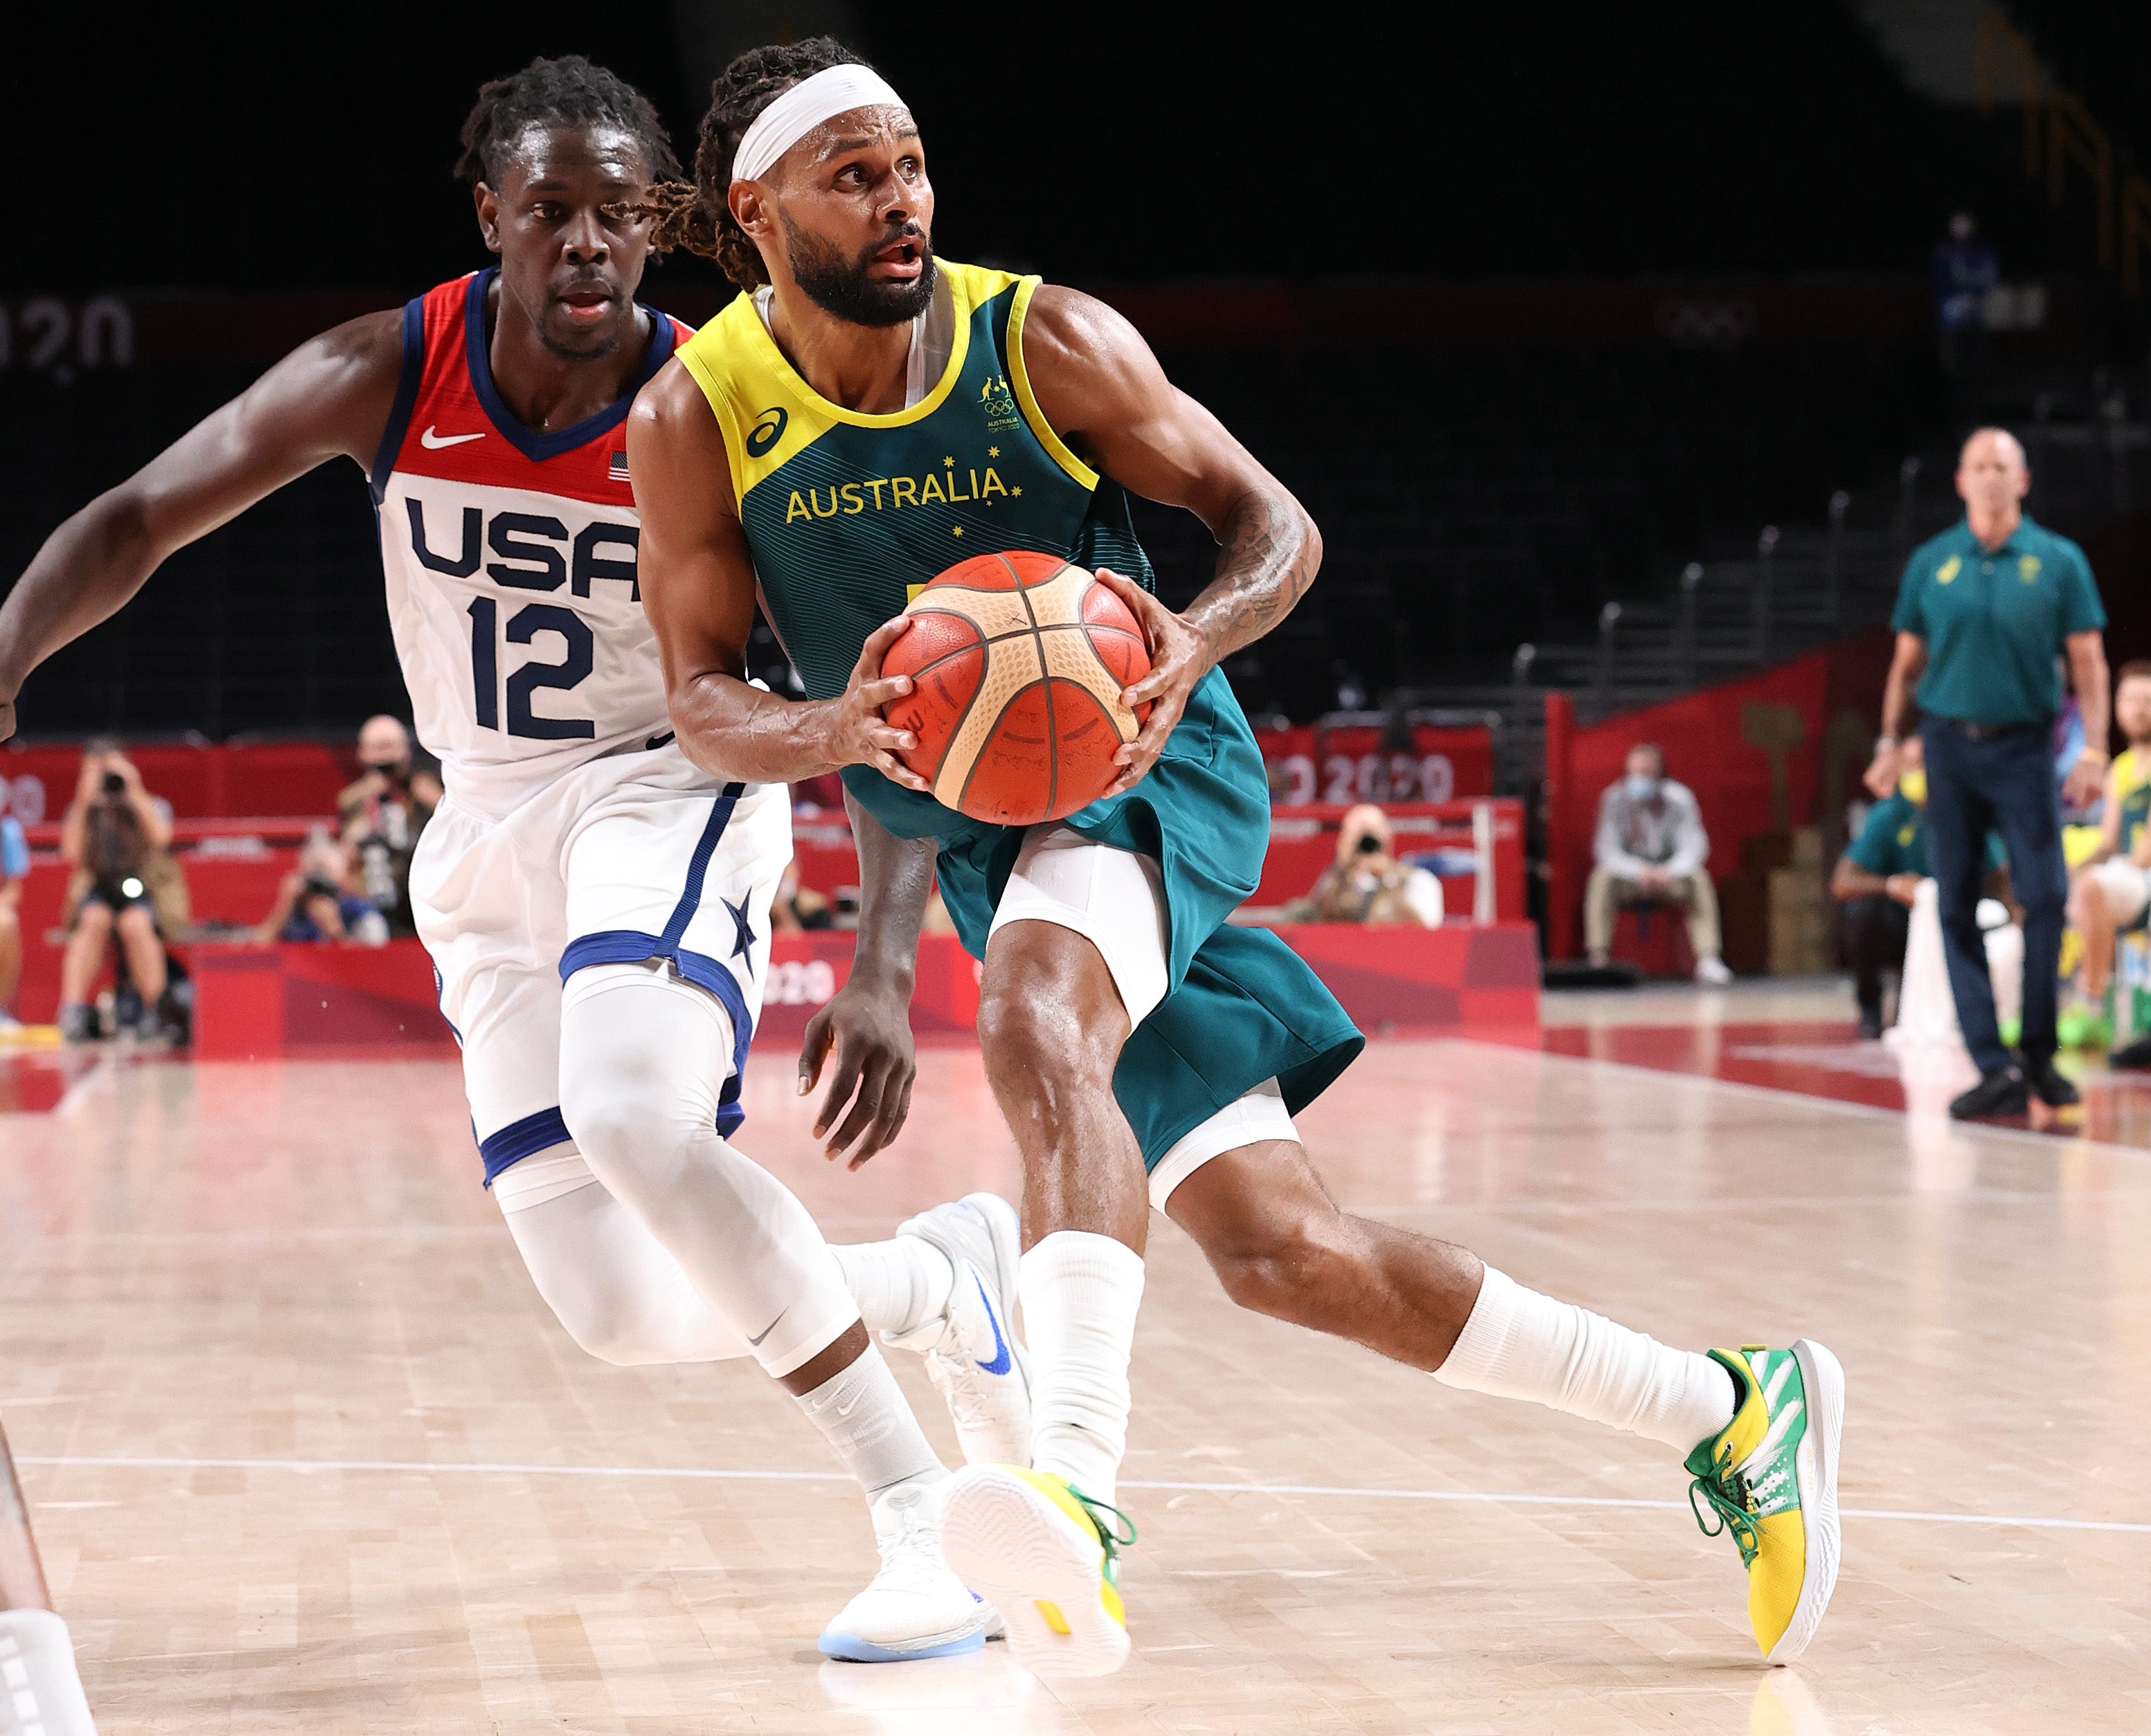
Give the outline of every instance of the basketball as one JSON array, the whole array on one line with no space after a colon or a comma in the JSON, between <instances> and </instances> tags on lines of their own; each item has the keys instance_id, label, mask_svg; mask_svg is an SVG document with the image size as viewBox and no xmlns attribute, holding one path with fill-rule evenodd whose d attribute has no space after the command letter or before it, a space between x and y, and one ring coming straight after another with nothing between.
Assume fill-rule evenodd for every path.
<instances>
[{"instance_id":1,"label":"basketball","mask_svg":"<svg viewBox=\"0 0 2151 1736\"><path fill-rule=\"evenodd\" d=\"M914 692L884 708L888 721L915 735L919 745L902 757L944 805L979 821L1023 826L1065 817L1098 798L1118 775L1113 754L1137 733L1144 716L1121 703L1120 693L1151 669L1146 640L1131 612L1094 574L1055 554L1015 551L972 557L944 571L923 589L904 611L913 624L883 660L883 675L913 676Z\"/></svg>"}]
</instances>

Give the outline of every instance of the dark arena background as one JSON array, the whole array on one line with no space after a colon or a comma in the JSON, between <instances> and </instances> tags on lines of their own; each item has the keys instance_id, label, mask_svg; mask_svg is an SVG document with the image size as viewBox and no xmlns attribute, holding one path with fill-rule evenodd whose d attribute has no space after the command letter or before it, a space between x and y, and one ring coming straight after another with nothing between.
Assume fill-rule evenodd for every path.
<instances>
[{"instance_id":1,"label":"dark arena background","mask_svg":"<svg viewBox=\"0 0 2151 1736\"><path fill-rule=\"evenodd\" d=\"M1757 1663L1735 1549L1688 1527L1682 1471L1652 1445L1468 1392L1231 1305L1188 1237L1155 1214L1122 1499L1144 1526L1126 1579L1134 1663L1100 1682L1039 1683L1002 1647L900 1667L824 1663L811 1636L873 1568L855 1497L775 1387L741 1365L614 1368L580 1354L536 1295L486 1194L431 959L405 924L370 924L351 808L367 718L408 717L365 479L332 462L170 558L134 600L28 676L0 777L0 1415L99 1728L109 1731L1236 1730L2123 1731L2151 1701L2151 947L2139 915L2098 906L2099 856L2127 863L2150 777L2151 624L2151 9L2092 0L1773 0L1749 5L986 8L715 0L33 14L0 27L17 187L0 261L0 598L56 528L314 334L488 263L453 162L476 87L542 54L585 53L647 93L686 160L714 75L742 48L830 32L876 64L918 116L938 199L937 253L1081 288L1114 306L1319 525L1320 577L1280 625L1224 664L1266 762L1272 823L1261 883L1234 920L1274 925L1374 1040L1300 1128L1337 1198L1679 1344L1829 1338L1848 1369L1845 1570L1830 1622L1796 1672ZM2022 447L2035 524L2080 545L2103 610L2103 666L2147 702L2088 742L2077 666L2052 726L2070 901L2056 974L2066 1106L2019 1088L1995 1116L1951 1113L1982 1081L1924 855L1867 856L1895 610L1930 538L1974 534L1955 480L1967 436L1992 427ZM807 1022L848 980L862 875L840 794L829 778L794 787L795 845L747 1081L745 1150L786 1177L837 1243L883 1237L925 1202L1022 1183L979 1058L979 969L929 920L912 1010L922 1057L909 1131L858 1178L822 1163L792 1078ZM89 959L70 808L109 737L170 812L175 904L155 896L170 988L145 1005L122 944ZM1676 872L1608 866L1615 799L1646 744L1707 835ZM1999 1035L2034 1072L2042 931L2020 868L1988 887ZM1211 582L1217 548L1193 516L1138 500L1136 523L1175 610ZM699 326L735 294L714 265L681 253L651 267L639 299ZM323 849L352 875L342 943L300 932ZM2117 787L2078 800L2070 767L2143 742ZM749 660L777 692L802 691L767 625ZM940 1398L891 1353L946 1457ZM1354 843L1394 878L1354 902Z\"/></svg>"}]
</instances>

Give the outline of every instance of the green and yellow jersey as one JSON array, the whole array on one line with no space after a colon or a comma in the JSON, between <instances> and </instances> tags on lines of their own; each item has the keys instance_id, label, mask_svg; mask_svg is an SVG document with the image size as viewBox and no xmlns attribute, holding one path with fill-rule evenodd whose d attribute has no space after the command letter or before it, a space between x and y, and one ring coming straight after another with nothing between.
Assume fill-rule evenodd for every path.
<instances>
[{"instance_id":1,"label":"green and yellow jersey","mask_svg":"<svg viewBox=\"0 0 2151 1736\"><path fill-rule=\"evenodd\" d=\"M2132 853L2148 822L2151 822L2151 749L2130 747L2118 756L2110 767L2108 799L2118 802L2120 820L2117 848L2124 858Z\"/></svg>"},{"instance_id":2,"label":"green and yellow jersey","mask_svg":"<svg viewBox=\"0 0 2151 1736\"><path fill-rule=\"evenodd\" d=\"M1134 533L1126 493L1073 453L1040 412L1025 368L1021 334L1037 279L939 261L954 301L950 357L941 378L919 402L899 412L873 415L843 407L817 394L783 356L749 295L741 295L681 348L680 357L711 403L726 443L736 499L769 614L810 697L823 699L843 691L864 640L942 571L973 554L1024 549L1051 553L1093 569L1102 564L1154 590L1153 570ZM931 801L869 774L847 779L884 823L904 835L940 834L964 822Z\"/></svg>"},{"instance_id":3,"label":"green and yellow jersey","mask_svg":"<svg viewBox=\"0 0 2151 1736\"><path fill-rule=\"evenodd\" d=\"M790 364L745 293L681 347L679 357L709 400L726 440L739 514L768 614L810 696L824 699L843 691L865 640L943 570L974 554L1029 549L1115 570L1154 590L1152 569L1134 534L1126 493L1074 453L1041 412L1024 363L1023 327L1040 280L942 261L954 311L949 358L939 380L910 407L882 415L853 411L821 397ZM1156 859L1166 904L1168 995L1131 1035L1115 1073L1115 1091L1151 1166L1192 1128L1273 1078L1295 1111L1342 1071L1364 1041L1319 978L1270 930L1232 926L1227 919L1258 885L1268 838L1268 787L1253 733L1222 671L1212 669L1196 686L1155 767L1130 791L1096 802L1059 822L1092 842ZM883 826L901 837L935 838L941 894L966 949L979 959L1024 832L973 820L858 765L844 771L846 787Z\"/></svg>"}]
</instances>

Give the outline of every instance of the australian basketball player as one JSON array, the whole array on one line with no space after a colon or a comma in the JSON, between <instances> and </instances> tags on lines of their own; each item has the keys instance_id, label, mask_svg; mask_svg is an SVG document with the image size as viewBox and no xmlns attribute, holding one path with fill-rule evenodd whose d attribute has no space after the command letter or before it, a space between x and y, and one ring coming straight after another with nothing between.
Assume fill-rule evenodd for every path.
<instances>
[{"instance_id":1,"label":"australian basketball player","mask_svg":"<svg viewBox=\"0 0 2151 1736\"><path fill-rule=\"evenodd\" d=\"M441 761L447 796L421 841L410 874L414 907L456 1032L484 1176L540 1293L585 1349L623 1365L752 1357L787 1387L868 1491L883 1568L822 1635L823 1649L849 1659L900 1659L976 1648L994 1617L947 1569L938 1536L945 1470L860 1318L899 1311L954 1413L967 1456L1003 1460L1029 1450L1025 1368L1008 1322L1017 1258L1015 1212L989 1195L937 1207L905 1225L898 1258L874 1245L833 1253L791 1192L734 1146L741 1070L767 970L770 898L791 852L788 797L782 785L712 778L672 744L657 653L636 585L637 529L620 432L634 395L687 333L635 300L650 238L640 202L677 164L649 101L609 71L569 56L486 85L464 127L463 162L481 236L499 263L306 343L139 473L73 514L44 544L0 609L0 738L23 679L43 657L120 608L164 558L317 464L347 458L373 487L393 630L421 739ZM816 1055L833 1046L838 1086L866 1077L873 1091L832 1093L833 1143L870 1154L892 1133L913 1065L904 1018L863 987L816 1022Z\"/></svg>"},{"instance_id":2,"label":"australian basketball player","mask_svg":"<svg viewBox=\"0 0 2151 1736\"><path fill-rule=\"evenodd\" d=\"M1534 1401L1653 1438L1685 1457L1699 1512L1739 1543L1758 1642L1779 1660L1807 1645L1835 1582L1840 1370L1823 1347L1682 1351L1526 1288L1462 1249L1339 1212L1307 1158L1290 1119L1352 1060L1363 1040L1313 974L1273 934L1225 922L1259 878L1269 800L1253 734L1217 665L1276 625L1315 578L1322 545L1299 504L1206 410L1173 387L1136 331L1106 305L1036 279L936 259L934 196L919 129L896 91L834 41L822 38L745 53L716 80L691 185L661 190L658 240L714 257L744 292L660 370L630 416L628 444L643 531L642 577L682 747L714 776L773 782L842 769L860 843L868 909L854 978L903 1000L931 860L964 944L984 962L979 1030L988 1074L1025 1162L1020 1289L1033 1363L1031 1460L959 1472L944 1541L952 1565L1000 1607L1024 1661L1042 1673L1089 1674L1116 1668L1129 1649L1112 1556L1129 1536L1112 1504L1130 1412L1129 1364L1149 1209L1162 1207L1199 1242L1231 1294L1246 1306L1355 1340L1458 1387ZM1032 549L1111 571L1151 641L1154 669L1122 696L1153 707L1113 790L1063 822L1017 831L976 822L934 802L895 755L912 743L879 716L910 684L879 674L908 595L965 555ZM1184 615L1161 605L1127 514L1127 490L1197 513L1222 545L1214 579ZM748 686L742 660L757 591L810 696L795 703ZM868 1324L900 1334L909 1318L868 1313Z\"/></svg>"}]
</instances>

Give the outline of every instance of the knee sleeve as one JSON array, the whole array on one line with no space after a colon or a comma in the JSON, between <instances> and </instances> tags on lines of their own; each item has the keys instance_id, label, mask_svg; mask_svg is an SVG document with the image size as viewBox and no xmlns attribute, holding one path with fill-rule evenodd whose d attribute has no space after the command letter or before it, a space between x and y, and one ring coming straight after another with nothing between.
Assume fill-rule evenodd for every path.
<instances>
[{"instance_id":1,"label":"knee sleeve","mask_svg":"<svg viewBox=\"0 0 2151 1736\"><path fill-rule=\"evenodd\" d=\"M635 1214L598 1183L573 1146L563 1145L524 1160L502 1174L494 1190L512 1235L537 1289L580 1348L608 1363L625 1366L719 1360L747 1356L751 1348L702 1299L682 1268Z\"/></svg>"},{"instance_id":2,"label":"knee sleeve","mask_svg":"<svg viewBox=\"0 0 2151 1736\"><path fill-rule=\"evenodd\" d=\"M561 1107L569 1133L598 1182L635 1214L682 1268L701 1297L773 1375L790 1374L857 1322L858 1311L813 1220L787 1187L721 1139L715 1127L721 1092L731 1076L733 1042L730 1018L716 999L658 966L596 966L571 977L563 1000Z\"/></svg>"}]
</instances>

